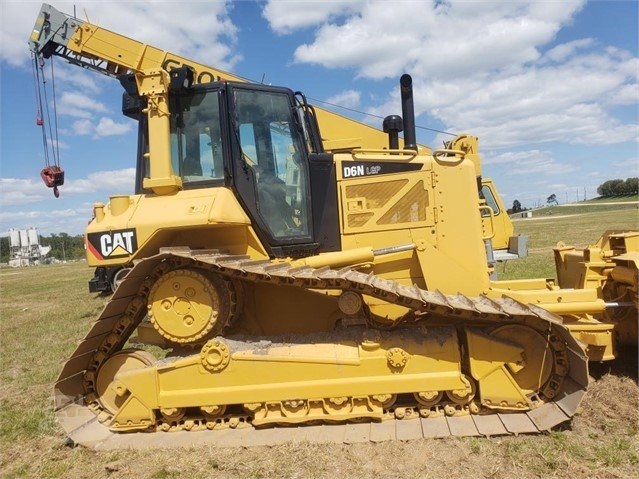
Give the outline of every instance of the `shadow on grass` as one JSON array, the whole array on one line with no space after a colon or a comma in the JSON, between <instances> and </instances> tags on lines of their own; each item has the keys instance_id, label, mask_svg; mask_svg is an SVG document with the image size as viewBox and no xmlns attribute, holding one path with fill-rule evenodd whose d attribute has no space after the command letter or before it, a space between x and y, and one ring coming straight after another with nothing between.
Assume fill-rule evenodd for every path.
<instances>
[{"instance_id":1,"label":"shadow on grass","mask_svg":"<svg viewBox=\"0 0 639 479\"><path fill-rule=\"evenodd\" d=\"M639 366L638 356L639 352L637 347L627 346L622 346L618 348L616 360L598 363L590 363L589 367L590 375L596 379L600 379L607 374L618 376L629 377L638 383L638 364Z\"/></svg>"}]
</instances>

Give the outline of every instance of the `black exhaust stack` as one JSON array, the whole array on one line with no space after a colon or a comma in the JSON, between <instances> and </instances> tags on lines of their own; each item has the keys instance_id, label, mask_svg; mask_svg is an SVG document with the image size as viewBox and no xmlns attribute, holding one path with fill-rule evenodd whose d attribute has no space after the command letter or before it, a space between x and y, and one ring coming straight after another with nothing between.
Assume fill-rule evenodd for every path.
<instances>
[{"instance_id":1,"label":"black exhaust stack","mask_svg":"<svg viewBox=\"0 0 639 479\"><path fill-rule=\"evenodd\" d=\"M412 77L407 74L403 74L400 79L401 100L404 136L404 149L417 150L415 120L412 83Z\"/></svg>"}]
</instances>

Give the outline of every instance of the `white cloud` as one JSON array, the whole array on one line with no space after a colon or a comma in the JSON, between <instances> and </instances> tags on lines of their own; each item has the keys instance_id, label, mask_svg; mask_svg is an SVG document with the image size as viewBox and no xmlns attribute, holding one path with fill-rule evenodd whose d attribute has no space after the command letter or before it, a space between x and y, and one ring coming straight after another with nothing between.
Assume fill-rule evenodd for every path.
<instances>
[{"instance_id":1,"label":"white cloud","mask_svg":"<svg viewBox=\"0 0 639 479\"><path fill-rule=\"evenodd\" d=\"M635 104L639 98L637 83L637 58L629 58L617 50L604 49L574 56L561 64L549 64L543 61L526 65L515 66L499 71L485 71L453 80L438 77L414 78L416 111L418 115L426 112L443 123L447 131L470 131L481 138L483 143L491 147L506 146L536 142L562 141L574 144L613 144L637 139L638 128L636 124L625 123L613 116L612 108L618 105ZM392 92L388 101L372 111L381 115L393 110L399 103L397 92Z\"/></svg>"},{"instance_id":2,"label":"white cloud","mask_svg":"<svg viewBox=\"0 0 639 479\"><path fill-rule=\"evenodd\" d=\"M69 217L75 217L81 213L74 209L69 209L57 210L53 209L48 211L37 210L28 211L4 212L0 212L0 222L24 222L24 220L32 220L30 221L45 219L49 216L54 218ZM87 213L84 210L82 214Z\"/></svg>"},{"instance_id":3,"label":"white cloud","mask_svg":"<svg viewBox=\"0 0 639 479\"><path fill-rule=\"evenodd\" d=\"M96 95L101 93L108 82L113 82L111 79L77 67L59 59L55 60L54 73L56 88L64 88L71 91L82 92L86 95ZM50 69L47 65L45 68L45 74L50 77Z\"/></svg>"},{"instance_id":4,"label":"white cloud","mask_svg":"<svg viewBox=\"0 0 639 479\"><path fill-rule=\"evenodd\" d=\"M365 3L360 0L333 0L329 1L321 0L298 2L294 2L278 0L269 0L265 6L262 13L263 17L267 19L271 28L277 33L282 34L291 33L296 30L313 26L324 22L337 16L350 13L359 9Z\"/></svg>"},{"instance_id":5,"label":"white cloud","mask_svg":"<svg viewBox=\"0 0 639 479\"><path fill-rule=\"evenodd\" d=\"M563 183L557 183L553 184L548 184L547 186L548 188L553 189L562 190L570 187L570 185L567 185Z\"/></svg>"},{"instance_id":6,"label":"white cloud","mask_svg":"<svg viewBox=\"0 0 639 479\"><path fill-rule=\"evenodd\" d=\"M639 103L639 84L635 82L636 83L622 85L617 89L611 95L608 99L608 103L612 105L635 105ZM639 65L637 68L639 72Z\"/></svg>"},{"instance_id":7,"label":"white cloud","mask_svg":"<svg viewBox=\"0 0 639 479\"><path fill-rule=\"evenodd\" d=\"M509 165L510 164L521 164L532 158L551 155L551 152L547 151L533 150L528 151L499 153L487 152L483 155L482 163L486 165L503 164Z\"/></svg>"},{"instance_id":8,"label":"white cloud","mask_svg":"<svg viewBox=\"0 0 639 479\"><path fill-rule=\"evenodd\" d=\"M30 179L4 178L0 178L0 206L4 207L14 205L21 205L38 202L50 197L50 192L41 182Z\"/></svg>"},{"instance_id":9,"label":"white cloud","mask_svg":"<svg viewBox=\"0 0 639 479\"><path fill-rule=\"evenodd\" d=\"M44 212L40 211L26 211L8 212L2 211L4 212L0 212L0 222L12 222L28 220L32 220L40 218L44 216Z\"/></svg>"},{"instance_id":10,"label":"white cloud","mask_svg":"<svg viewBox=\"0 0 639 479\"><path fill-rule=\"evenodd\" d=\"M74 134L83 136L90 135L94 138L122 135L129 133L133 130L134 123L130 121L126 120L122 122L117 122L110 118L105 117L101 117L97 124L92 120L88 119L79 120L73 123L72 127Z\"/></svg>"},{"instance_id":11,"label":"white cloud","mask_svg":"<svg viewBox=\"0 0 639 479\"><path fill-rule=\"evenodd\" d=\"M2 1L0 4L0 58L9 64L15 66L24 66L29 57L27 45L28 36L31 31L41 4L34 2ZM17 41L17 39L23 39L23 41Z\"/></svg>"},{"instance_id":12,"label":"white cloud","mask_svg":"<svg viewBox=\"0 0 639 479\"><path fill-rule=\"evenodd\" d=\"M105 192L108 194L133 194L135 183L135 168L123 168L125 169L106 171L99 171L91 173L85 178L76 179L72 179L65 181L64 190L67 194L83 194L99 192Z\"/></svg>"},{"instance_id":13,"label":"white cloud","mask_svg":"<svg viewBox=\"0 0 639 479\"><path fill-rule=\"evenodd\" d=\"M57 141L54 135L54 138L51 138L47 137L47 143L50 149L50 153L53 149L57 148L60 150L69 150L70 147L69 144L63 141L58 137ZM58 132L62 135L63 131L61 128Z\"/></svg>"},{"instance_id":14,"label":"white cloud","mask_svg":"<svg viewBox=\"0 0 639 479\"><path fill-rule=\"evenodd\" d=\"M111 119L106 117L102 117L99 122L96 128L96 136L101 137L119 135L125 134L133 130L133 122L118 123Z\"/></svg>"},{"instance_id":15,"label":"white cloud","mask_svg":"<svg viewBox=\"0 0 639 479\"><path fill-rule=\"evenodd\" d=\"M110 192L114 191L132 193L134 189L135 178L136 172L135 168L124 168L124 169L105 171L99 171L89 174L88 177L92 184L100 184L100 189L102 189Z\"/></svg>"},{"instance_id":16,"label":"white cloud","mask_svg":"<svg viewBox=\"0 0 639 479\"><path fill-rule=\"evenodd\" d=\"M328 2L316 19L306 12L305 2L268 2L264 14L274 29L295 29L312 20L318 27L312 40L297 47L294 59L300 63L318 64L326 68L354 68L358 77L377 79L394 77L408 71L414 78L416 115L426 113L443 124L444 131L469 132L480 136L483 144L492 147L559 141L577 144L611 144L629 141L637 137L637 124L627 124L616 118L611 110L615 106L632 105L639 102L639 89L637 78L639 59L630 52L600 44L595 38L581 38L556 45L552 44L560 30L569 25L584 5L584 1L548 2L525 1L511 2L474 2L452 1L440 3L421 1L402 2L400 9L394 2L372 0L346 9L340 2ZM368 110L380 117L396 112L399 105L399 95L395 87L384 103ZM403 28L388 28L389 19ZM283 21L273 15L273 11L282 12ZM297 14L305 20L297 24L294 19Z\"/></svg>"},{"instance_id":17,"label":"white cloud","mask_svg":"<svg viewBox=\"0 0 639 479\"><path fill-rule=\"evenodd\" d=\"M87 135L91 135L95 129L93 124L91 120L87 119L80 119L82 120L75 121L72 125L72 129L74 134L82 136Z\"/></svg>"},{"instance_id":18,"label":"white cloud","mask_svg":"<svg viewBox=\"0 0 639 479\"><path fill-rule=\"evenodd\" d=\"M373 78L394 77L409 69L420 75L448 78L475 73L480 70L503 68L536 60L541 54L538 47L552 40L559 29L582 6L583 2L544 2L545 8L541 8L534 2L449 2L448 8L441 8L429 1L402 2L400 9L394 2L380 1L367 2L341 23L326 23L318 29L313 42L302 45L296 49L295 58L298 62L319 64L327 68L355 67L361 76ZM300 13L306 8L304 2L288 4L290 16ZM402 28L388 28L390 21Z\"/></svg>"},{"instance_id":19,"label":"white cloud","mask_svg":"<svg viewBox=\"0 0 639 479\"><path fill-rule=\"evenodd\" d=\"M45 187L42 182L31 179L9 178L0 178L0 231L6 231L10 228L25 228L36 226L41 233L47 233L64 231L73 234L79 234L84 230L92 213L92 202L97 201L105 201L110 194L132 194L134 190L135 168L126 168L119 170L93 172L84 178L75 179L67 175L64 185L60 187L60 199L55 199L50 189ZM30 210L26 205L33 205Z\"/></svg>"},{"instance_id":20,"label":"white cloud","mask_svg":"<svg viewBox=\"0 0 639 479\"><path fill-rule=\"evenodd\" d=\"M494 165L498 164L507 166L506 174L510 176L517 175L524 175L538 173L544 173L544 175L558 175L572 172L577 170L576 166L569 163L563 163L554 159L552 151L531 150L526 151L514 152L507 152L499 154L495 154L490 152L484 155L483 162L486 165Z\"/></svg>"},{"instance_id":21,"label":"white cloud","mask_svg":"<svg viewBox=\"0 0 639 479\"><path fill-rule=\"evenodd\" d=\"M574 53L580 49L592 46L594 43L594 39L590 38L576 40L558 45L545 53L546 58L554 62L563 62L569 57L573 56Z\"/></svg>"},{"instance_id":22,"label":"white cloud","mask_svg":"<svg viewBox=\"0 0 639 479\"><path fill-rule=\"evenodd\" d=\"M63 91L57 102L57 110L59 115L67 115L80 118L91 118L94 113L101 113L109 111L103 103L96 101L94 97L90 97L78 91Z\"/></svg>"},{"instance_id":23,"label":"white cloud","mask_svg":"<svg viewBox=\"0 0 639 479\"><path fill-rule=\"evenodd\" d=\"M238 30L229 17L232 1L220 1L214 2L202 0L187 2L166 2L161 0L154 2L135 2L119 4L116 15L113 15L114 9L108 3L99 14L104 17L104 26L124 35L128 35L138 40L220 69L230 70L242 57L235 51ZM166 8L167 3L171 3L173 8ZM153 4L162 3L162 9ZM145 18L145 22L140 22L139 18Z\"/></svg>"},{"instance_id":24,"label":"white cloud","mask_svg":"<svg viewBox=\"0 0 639 479\"><path fill-rule=\"evenodd\" d=\"M361 91L351 90L345 90L335 95L330 97L326 101L327 103L341 106L347 108L356 108L360 106L361 95Z\"/></svg>"},{"instance_id":25,"label":"white cloud","mask_svg":"<svg viewBox=\"0 0 639 479\"><path fill-rule=\"evenodd\" d=\"M53 209L49 208L45 210L24 210L9 212L0 212L0 232L7 232L10 228L23 229L36 227L39 234L46 236L52 233L56 233L65 232L72 235L81 234L85 229L92 212L91 207L86 207Z\"/></svg>"},{"instance_id":26,"label":"white cloud","mask_svg":"<svg viewBox=\"0 0 639 479\"><path fill-rule=\"evenodd\" d=\"M538 173L542 173L548 175L558 175L578 171L575 166L568 164L563 164L552 158L546 157L540 157L531 159L524 164L515 165L506 173L509 175L528 175Z\"/></svg>"}]
</instances>

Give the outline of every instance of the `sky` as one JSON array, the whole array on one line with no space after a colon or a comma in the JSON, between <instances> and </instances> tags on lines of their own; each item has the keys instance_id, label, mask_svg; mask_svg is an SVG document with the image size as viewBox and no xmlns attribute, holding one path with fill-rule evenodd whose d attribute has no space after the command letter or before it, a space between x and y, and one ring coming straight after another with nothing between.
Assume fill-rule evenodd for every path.
<instances>
[{"instance_id":1,"label":"sky","mask_svg":"<svg viewBox=\"0 0 639 479\"><path fill-rule=\"evenodd\" d=\"M116 32L252 80L303 91L312 103L346 107L335 111L380 128L382 116L401 113L398 82L404 72L413 76L418 143L437 148L453 137L440 132L466 133L479 137L484 176L494 180L507 208L516 200L528 208L544 205L553 193L561 204L596 196L596 188L606 180L639 176L639 39L639 1L458 1L450 0L200 1L105 1L51 2L52 6L65 13L73 14ZM94 202L135 191L136 122L121 115L121 87L117 81L54 59L55 97L51 80L46 85L50 106L55 98L60 163L67 173L58 200L39 178L46 161L41 128L36 125L36 99L28 42L41 2L0 0L0 235L7 235L9 228L37 228L40 234L60 233L81 234L91 216Z\"/></svg>"}]
</instances>

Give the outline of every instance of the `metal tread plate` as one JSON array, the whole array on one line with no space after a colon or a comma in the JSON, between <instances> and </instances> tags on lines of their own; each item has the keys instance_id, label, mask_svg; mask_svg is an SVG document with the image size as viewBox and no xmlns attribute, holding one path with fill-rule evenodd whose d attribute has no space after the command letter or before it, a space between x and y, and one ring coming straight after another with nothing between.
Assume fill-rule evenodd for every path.
<instances>
[{"instance_id":1,"label":"metal tread plate","mask_svg":"<svg viewBox=\"0 0 639 479\"><path fill-rule=\"evenodd\" d=\"M155 433L135 432L122 434L112 432L98 422L92 413L71 407L64 411L73 416L73 422L77 427L68 435L74 442L100 450L144 449L154 449L158 448L175 449L205 445L211 447L224 448L268 446L287 443L350 444L371 442L376 443L391 441L409 441L450 437L497 436L530 433L539 431L531 419L522 414L503 414L450 417L416 418L399 420L393 419L376 422L261 428L249 426L234 429L164 432Z\"/></svg>"}]
</instances>

